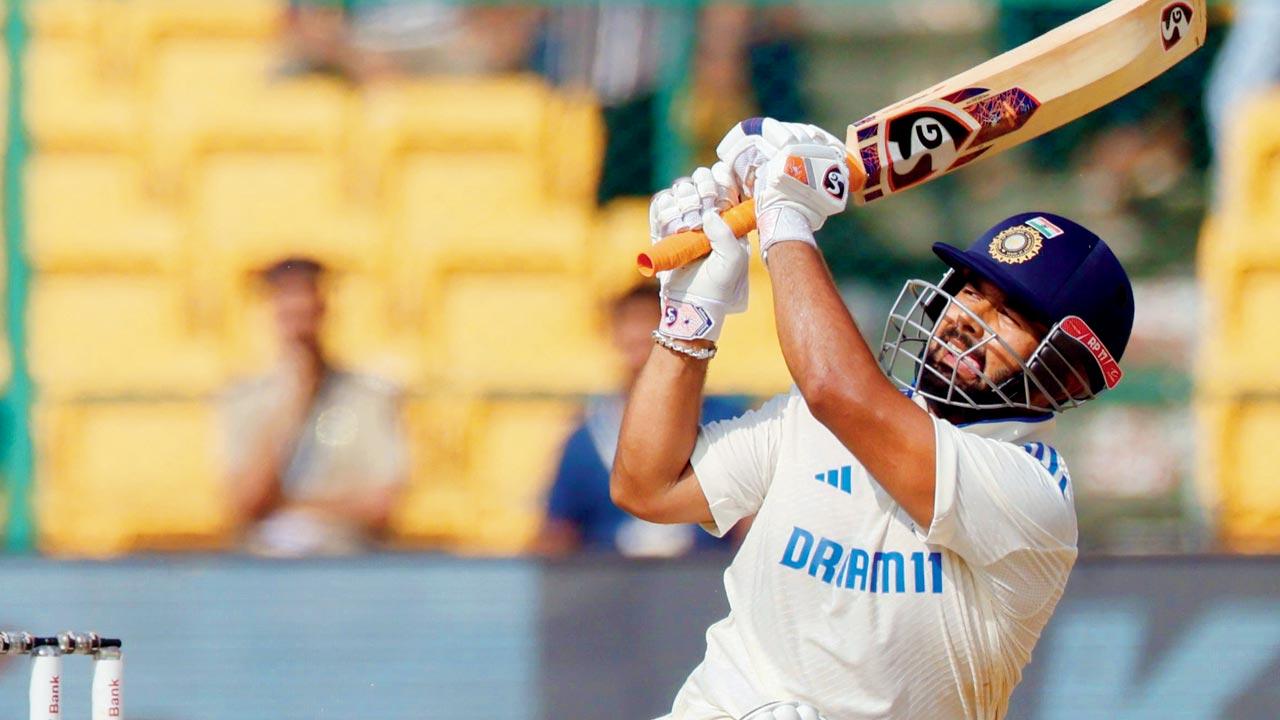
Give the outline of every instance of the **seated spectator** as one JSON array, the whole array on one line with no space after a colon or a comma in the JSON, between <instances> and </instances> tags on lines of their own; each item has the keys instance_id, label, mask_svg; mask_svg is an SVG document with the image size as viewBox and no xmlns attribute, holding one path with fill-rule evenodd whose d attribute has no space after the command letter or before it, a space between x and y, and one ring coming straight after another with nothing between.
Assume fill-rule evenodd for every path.
<instances>
[{"instance_id":1,"label":"seated spectator","mask_svg":"<svg viewBox=\"0 0 1280 720\"><path fill-rule=\"evenodd\" d=\"M725 540L714 537L691 525L659 525L636 519L614 505L610 497L609 479L627 395L653 346L651 332L659 323L660 307L656 285L644 283L615 299L610 307L611 339L624 364L625 382L618 394L593 398L587 404L581 425L567 439L549 498L546 518L531 550L546 556L564 556L580 550L615 552L632 556L677 556L693 550L728 546ZM747 408L739 399L706 397L701 420L708 422L736 417Z\"/></svg>"},{"instance_id":2,"label":"seated spectator","mask_svg":"<svg viewBox=\"0 0 1280 720\"><path fill-rule=\"evenodd\" d=\"M275 556L353 553L371 548L386 526L390 509L407 473L407 452L396 393L385 383L335 367L326 356L320 337L325 313L322 265L307 258L286 258L261 273L273 311L282 356L273 371L233 387L225 399L225 442L232 507L243 528L242 547L251 552Z\"/></svg>"},{"instance_id":3,"label":"seated spectator","mask_svg":"<svg viewBox=\"0 0 1280 720\"><path fill-rule=\"evenodd\" d=\"M396 76L432 74L471 74L512 71L518 68L527 54L533 27L541 11L536 7L517 6L467 7L431 0L290 0L285 34L286 56L284 74L325 73L363 84Z\"/></svg>"}]
</instances>

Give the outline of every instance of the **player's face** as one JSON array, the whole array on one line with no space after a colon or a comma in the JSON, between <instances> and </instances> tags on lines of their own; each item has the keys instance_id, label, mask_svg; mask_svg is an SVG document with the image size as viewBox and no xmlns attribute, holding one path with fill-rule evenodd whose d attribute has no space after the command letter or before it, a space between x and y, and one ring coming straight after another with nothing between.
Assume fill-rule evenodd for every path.
<instances>
[{"instance_id":1,"label":"player's face","mask_svg":"<svg viewBox=\"0 0 1280 720\"><path fill-rule=\"evenodd\" d=\"M936 340L930 344L925 363L949 379L955 373L955 387L966 392L981 391L991 389L981 376L986 375L996 386L1022 370L1019 360L1029 358L1046 332L1044 327L1031 321L1007 304L1004 293L988 282L978 280L967 284L955 295L957 302L950 305L938 322L935 331ZM946 382L932 373L925 372L920 383L937 394L945 394ZM975 347L988 336L988 327L1005 342L988 342L976 352L964 354L966 350ZM1010 353L1010 349L1018 355L1017 359ZM956 304L970 311L971 315Z\"/></svg>"}]
</instances>

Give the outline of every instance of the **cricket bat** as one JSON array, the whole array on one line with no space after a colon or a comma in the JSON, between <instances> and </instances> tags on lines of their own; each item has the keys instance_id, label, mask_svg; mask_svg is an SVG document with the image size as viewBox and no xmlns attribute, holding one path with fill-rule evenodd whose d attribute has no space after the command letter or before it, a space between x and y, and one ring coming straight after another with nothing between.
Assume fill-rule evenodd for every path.
<instances>
[{"instance_id":1,"label":"cricket bat","mask_svg":"<svg viewBox=\"0 0 1280 720\"><path fill-rule=\"evenodd\" d=\"M850 194L859 206L898 193L1033 139L1117 99L1155 78L1203 45L1207 30L1205 0L1114 0L1035 39L849 125L846 138ZM665 238L638 257L639 271L647 277L697 260L710 252L710 243L701 231L689 231ZM754 202L749 200L721 214L739 237L755 228Z\"/></svg>"}]
</instances>

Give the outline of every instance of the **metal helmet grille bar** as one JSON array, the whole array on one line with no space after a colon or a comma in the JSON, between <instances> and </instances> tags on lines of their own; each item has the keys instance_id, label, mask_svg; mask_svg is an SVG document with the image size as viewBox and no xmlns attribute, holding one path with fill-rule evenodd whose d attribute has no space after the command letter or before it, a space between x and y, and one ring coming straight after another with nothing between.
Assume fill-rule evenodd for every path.
<instances>
[{"instance_id":1,"label":"metal helmet grille bar","mask_svg":"<svg viewBox=\"0 0 1280 720\"><path fill-rule=\"evenodd\" d=\"M878 359L886 375L900 388L939 403L981 411L988 410L1023 409L1038 412L1059 412L1082 404L1119 380L1119 369L1109 357L1080 318L1068 317L1052 326L1031 355L1025 359L976 314L945 289L959 279L949 272L938 285L920 280L908 280L888 314ZM994 342L1015 362L1016 372L1001 382L989 376L980 362L972 366L981 387L967 390L959 385L960 369L967 359L978 357ZM971 347L962 348L938 336L938 321L954 309L966 315L983 333ZM944 348L956 358L951 369L935 367L927 361L931 349ZM927 376L932 382L922 382Z\"/></svg>"}]
</instances>

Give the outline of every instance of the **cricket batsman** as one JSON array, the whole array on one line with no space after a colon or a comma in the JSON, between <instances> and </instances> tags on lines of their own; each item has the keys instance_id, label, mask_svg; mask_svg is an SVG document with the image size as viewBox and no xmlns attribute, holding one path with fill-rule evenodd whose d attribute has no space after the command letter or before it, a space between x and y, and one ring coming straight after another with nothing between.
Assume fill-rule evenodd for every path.
<instances>
[{"instance_id":1,"label":"cricket batsman","mask_svg":"<svg viewBox=\"0 0 1280 720\"><path fill-rule=\"evenodd\" d=\"M713 244L709 257L662 275L663 314L652 351L627 405L611 480L614 502L645 521L698 524L719 536L751 515L755 520L725 576L730 615L707 630L707 653L674 699L671 720L1001 719L1037 640L1060 598L1077 554L1077 527L1068 467L1047 439L1057 413L1083 403L1116 383L1135 313L1131 285L1117 258L1097 235L1064 217L1029 211L1000 222L963 250L938 242L933 250L949 268L937 283L909 280L890 313L878 353L869 348L838 293L814 237L827 217L844 209L849 187L845 148L836 138L813 126L754 119L738 124L718 147L719 162L657 194L650 209L653 238L700 227ZM761 252L771 278L779 341L794 388L739 418L698 427L704 381L725 316L746 309L749 247L716 213L749 197L755 200Z\"/></svg>"}]
</instances>

